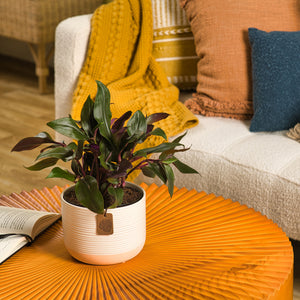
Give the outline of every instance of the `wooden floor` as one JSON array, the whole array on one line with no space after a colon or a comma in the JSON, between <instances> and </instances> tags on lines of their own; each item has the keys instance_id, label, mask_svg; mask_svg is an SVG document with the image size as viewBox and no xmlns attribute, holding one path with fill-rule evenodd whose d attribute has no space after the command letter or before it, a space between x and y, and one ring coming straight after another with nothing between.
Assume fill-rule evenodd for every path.
<instances>
[{"instance_id":1,"label":"wooden floor","mask_svg":"<svg viewBox=\"0 0 300 300\"><path fill-rule=\"evenodd\" d=\"M24 190L29 190L46 186L52 187L56 184L61 184L61 180L53 179L45 179L49 172L45 170L38 172L29 171L22 166L33 165L36 152L11 152L12 147L22 138L29 136L34 136L42 131L52 131L46 126L46 122L54 119L54 108L53 79L50 88L50 93L46 95L39 95L37 87L37 81L34 72L34 64L17 62L4 57L0 57L0 107L1 111L0 126L0 194L9 194L14 191L18 193Z\"/></svg>"},{"instance_id":2,"label":"wooden floor","mask_svg":"<svg viewBox=\"0 0 300 300\"><path fill-rule=\"evenodd\" d=\"M37 172L33 172L29 171L22 166L33 165L36 152L20 152L22 153L11 152L12 147L22 138L29 136L33 136L42 131L47 131L53 133L45 124L54 119L53 73L50 77L50 92L46 95L41 95L38 93L37 80L34 74L34 66L35 65L0 56L0 105L1 109L0 128L0 195L4 194L8 195L14 192L18 193L24 190L29 191L35 188L39 189L45 186L52 187L55 185L64 185L68 182L58 179L45 179L49 171L45 170ZM300 242L292 241L295 255L295 261L294 300L300 300Z\"/></svg>"}]
</instances>

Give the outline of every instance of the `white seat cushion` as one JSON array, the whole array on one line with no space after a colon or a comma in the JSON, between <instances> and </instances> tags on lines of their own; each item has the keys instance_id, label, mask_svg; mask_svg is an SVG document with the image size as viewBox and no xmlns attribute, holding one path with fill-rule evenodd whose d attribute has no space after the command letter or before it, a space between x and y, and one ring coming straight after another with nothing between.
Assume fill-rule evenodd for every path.
<instances>
[{"instance_id":1,"label":"white seat cushion","mask_svg":"<svg viewBox=\"0 0 300 300\"><path fill-rule=\"evenodd\" d=\"M187 146L191 146L191 150L177 155L181 160L199 171L200 175L184 175L175 170L176 184L179 188L184 186L190 189L203 190L208 193L212 193L240 202L261 212L276 223L292 238L300 239L300 144L286 137L285 132L265 133L250 133L249 128L250 122L223 118L198 116L199 120L199 125L189 131L182 141ZM139 180L150 181L142 176Z\"/></svg>"}]
</instances>

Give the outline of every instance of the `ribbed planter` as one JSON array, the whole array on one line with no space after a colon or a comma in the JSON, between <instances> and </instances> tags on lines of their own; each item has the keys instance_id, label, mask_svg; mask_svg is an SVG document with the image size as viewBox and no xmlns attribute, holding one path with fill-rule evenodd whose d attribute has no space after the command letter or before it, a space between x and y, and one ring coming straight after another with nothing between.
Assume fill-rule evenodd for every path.
<instances>
[{"instance_id":1,"label":"ribbed planter","mask_svg":"<svg viewBox=\"0 0 300 300\"><path fill-rule=\"evenodd\" d=\"M107 210L107 214L112 214L113 220L113 234L107 235L101 235L97 234L97 214L84 207L81 207L71 204L64 199L64 191L61 195L62 211L62 217L65 247L71 255L78 260L85 263L97 265L106 265L124 262L136 256L142 249L144 245L146 237L146 202L145 191L140 187L131 183L126 183L143 191L143 197L139 201L133 204L125 206ZM71 186L69 189L75 188Z\"/></svg>"}]
</instances>

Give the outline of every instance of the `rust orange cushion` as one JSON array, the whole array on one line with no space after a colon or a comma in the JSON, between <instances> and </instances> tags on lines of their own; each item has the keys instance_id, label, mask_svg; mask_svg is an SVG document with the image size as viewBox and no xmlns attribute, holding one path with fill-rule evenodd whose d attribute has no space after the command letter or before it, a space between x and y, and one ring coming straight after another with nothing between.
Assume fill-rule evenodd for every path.
<instances>
[{"instance_id":1,"label":"rust orange cushion","mask_svg":"<svg viewBox=\"0 0 300 300\"><path fill-rule=\"evenodd\" d=\"M247 32L249 27L255 27L265 31L295 31L300 30L300 12L298 0L245 0L241 1L223 0L180 0L189 20L194 35L197 55L200 59L197 65L197 90L192 99L187 100L186 105L195 113L211 116L218 116L239 119L250 119L253 113L252 102L251 64L250 47Z\"/></svg>"}]
</instances>

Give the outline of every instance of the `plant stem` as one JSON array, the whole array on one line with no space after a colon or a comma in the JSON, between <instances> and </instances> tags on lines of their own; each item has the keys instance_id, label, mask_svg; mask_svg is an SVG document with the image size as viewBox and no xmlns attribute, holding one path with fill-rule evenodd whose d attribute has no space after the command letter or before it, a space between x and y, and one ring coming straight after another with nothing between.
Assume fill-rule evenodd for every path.
<instances>
[{"instance_id":1,"label":"plant stem","mask_svg":"<svg viewBox=\"0 0 300 300\"><path fill-rule=\"evenodd\" d=\"M155 162L159 162L159 160L151 159L146 159L144 160L139 163L133 168L128 172L127 177L130 174L134 171L138 169L140 169L149 165L150 162L157 163Z\"/></svg>"},{"instance_id":2,"label":"plant stem","mask_svg":"<svg viewBox=\"0 0 300 300\"><path fill-rule=\"evenodd\" d=\"M76 159L76 160L78 163L80 167L83 177L87 176L86 175L85 170L84 172L83 164L81 164L79 159ZM83 157L82 160L83 162Z\"/></svg>"}]
</instances>

